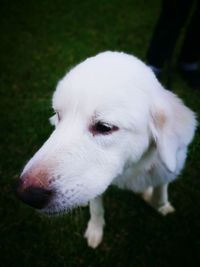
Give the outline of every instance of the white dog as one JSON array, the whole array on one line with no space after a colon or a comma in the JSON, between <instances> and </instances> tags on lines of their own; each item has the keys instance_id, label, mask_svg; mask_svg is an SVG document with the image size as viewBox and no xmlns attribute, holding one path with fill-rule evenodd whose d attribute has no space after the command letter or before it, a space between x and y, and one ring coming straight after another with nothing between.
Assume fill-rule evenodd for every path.
<instances>
[{"instance_id":1,"label":"white dog","mask_svg":"<svg viewBox=\"0 0 200 267\"><path fill-rule=\"evenodd\" d=\"M193 137L196 125L195 115L179 98L169 91L165 90L156 78L150 68L133 56L117 52L103 52L94 57L89 58L74 68L59 82L53 97L53 107L56 113L50 120L55 125L55 129L47 141L26 165L21 176L17 191L20 198L30 205L37 208L46 213L51 214L59 213L90 201L90 209L91 217L85 235L89 245L94 248L99 245L103 237L104 213L102 202L102 195L110 184L141 193L146 201L163 215L175 211L168 199L167 187L169 183L174 180L183 168L187 152L187 148Z\"/></svg>"}]
</instances>

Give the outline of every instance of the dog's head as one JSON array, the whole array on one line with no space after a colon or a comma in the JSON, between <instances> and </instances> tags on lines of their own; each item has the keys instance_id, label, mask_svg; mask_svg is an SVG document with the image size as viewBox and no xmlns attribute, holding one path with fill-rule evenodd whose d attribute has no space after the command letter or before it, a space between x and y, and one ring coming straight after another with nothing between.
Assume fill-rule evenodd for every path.
<instances>
[{"instance_id":1,"label":"dog's head","mask_svg":"<svg viewBox=\"0 0 200 267\"><path fill-rule=\"evenodd\" d=\"M53 107L56 114L49 120L55 125L55 129L49 138L39 150L27 164L22 172L17 191L21 199L31 205L48 213L56 213L85 203L89 200L104 192L114 178L121 174L127 164L138 162L148 147L152 139L152 128L149 123L152 119L151 109L152 99L158 90L162 90L160 85L151 71L140 61L134 57L121 53L106 52L88 59L74 68L59 82L53 97ZM155 125L154 129L164 125L166 119L164 115L158 119L157 123L162 125Z\"/></svg>"}]
</instances>

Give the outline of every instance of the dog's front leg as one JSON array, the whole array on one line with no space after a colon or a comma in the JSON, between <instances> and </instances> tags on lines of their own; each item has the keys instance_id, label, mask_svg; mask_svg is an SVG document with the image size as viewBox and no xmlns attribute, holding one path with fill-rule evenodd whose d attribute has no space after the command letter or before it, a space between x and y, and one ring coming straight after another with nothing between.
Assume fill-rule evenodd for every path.
<instances>
[{"instance_id":1,"label":"dog's front leg","mask_svg":"<svg viewBox=\"0 0 200 267\"><path fill-rule=\"evenodd\" d=\"M88 245L93 248L95 248L101 243L103 236L103 229L105 224L104 217L104 210L103 205L102 196L100 196L90 201L90 216L91 216L86 230L84 235L87 240Z\"/></svg>"},{"instance_id":2,"label":"dog's front leg","mask_svg":"<svg viewBox=\"0 0 200 267\"><path fill-rule=\"evenodd\" d=\"M168 200L168 184L167 184L153 188L152 195L150 202L150 203L157 211L163 215L168 215L166 214L171 213L175 211L174 207L172 206Z\"/></svg>"}]
</instances>

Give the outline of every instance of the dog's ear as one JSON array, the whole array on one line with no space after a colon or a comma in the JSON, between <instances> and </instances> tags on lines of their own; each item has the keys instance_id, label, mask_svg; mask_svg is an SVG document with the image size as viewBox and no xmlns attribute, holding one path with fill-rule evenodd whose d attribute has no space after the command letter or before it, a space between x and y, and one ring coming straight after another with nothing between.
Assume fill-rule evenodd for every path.
<instances>
[{"instance_id":1,"label":"dog's ear","mask_svg":"<svg viewBox=\"0 0 200 267\"><path fill-rule=\"evenodd\" d=\"M50 124L54 126L57 126L58 122L58 118L56 113L55 115L54 115L51 117L49 119Z\"/></svg>"},{"instance_id":2,"label":"dog's ear","mask_svg":"<svg viewBox=\"0 0 200 267\"><path fill-rule=\"evenodd\" d=\"M179 152L184 149L189 145L193 138L196 126L197 126L196 115L187 107L184 104L179 98L170 92L167 91L158 97L155 103L151 106L150 117L150 128L151 134L156 144L160 158L165 165L171 172L175 172L177 168L178 158Z\"/></svg>"},{"instance_id":3,"label":"dog's ear","mask_svg":"<svg viewBox=\"0 0 200 267\"><path fill-rule=\"evenodd\" d=\"M164 109L158 108L154 108L151 113L150 131L155 142L158 150L159 157L170 172L174 172L176 171L177 163L177 152L180 144L175 130L173 129L174 123L173 125L172 120Z\"/></svg>"}]
</instances>

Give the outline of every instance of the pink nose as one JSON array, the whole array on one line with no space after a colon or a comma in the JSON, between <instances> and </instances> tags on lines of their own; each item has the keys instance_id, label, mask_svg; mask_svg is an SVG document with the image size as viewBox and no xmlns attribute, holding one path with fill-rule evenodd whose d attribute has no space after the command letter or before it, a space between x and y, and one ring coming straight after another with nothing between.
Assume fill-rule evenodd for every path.
<instances>
[{"instance_id":1,"label":"pink nose","mask_svg":"<svg viewBox=\"0 0 200 267\"><path fill-rule=\"evenodd\" d=\"M21 200L27 204L35 208L40 209L44 208L50 201L51 200L53 195L53 191L49 187L48 189L48 184L45 173L40 172L28 172L30 173L25 173L19 180L16 187L16 193L20 200Z\"/></svg>"}]
</instances>

